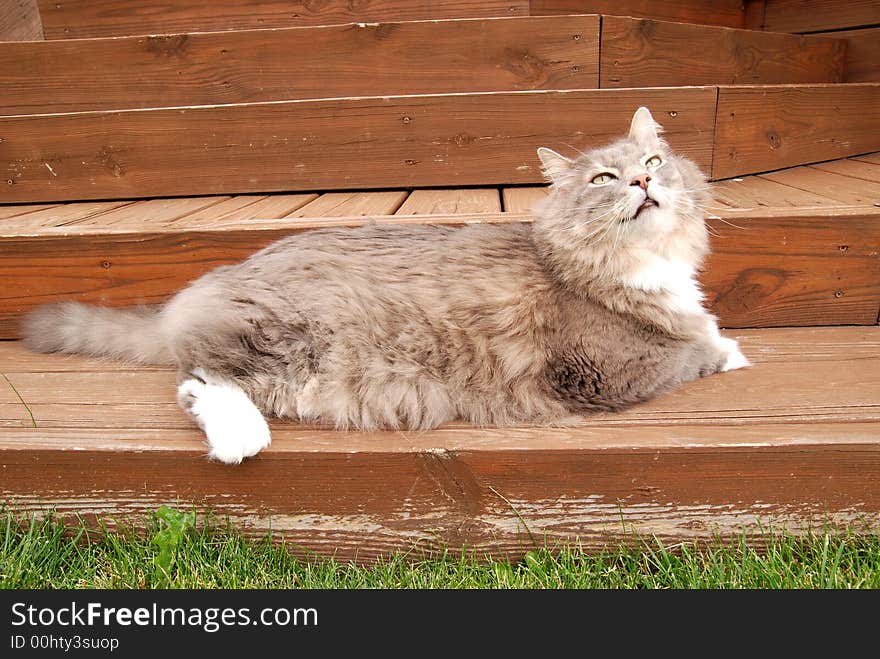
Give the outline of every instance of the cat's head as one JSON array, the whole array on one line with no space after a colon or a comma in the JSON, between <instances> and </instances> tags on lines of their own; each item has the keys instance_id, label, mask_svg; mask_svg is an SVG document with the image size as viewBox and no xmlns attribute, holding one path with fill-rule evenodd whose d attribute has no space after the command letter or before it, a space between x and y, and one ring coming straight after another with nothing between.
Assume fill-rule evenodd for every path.
<instances>
[{"instance_id":1,"label":"cat's head","mask_svg":"<svg viewBox=\"0 0 880 659\"><path fill-rule=\"evenodd\" d=\"M571 159L547 148L537 149L544 173L551 184L549 196L535 207L537 229L549 232L552 242L574 249L624 249L628 247L646 247L667 256L686 259L697 264L708 248L702 210L709 201L705 177L691 161L675 154L661 136L661 129L647 108L641 107L634 113L628 135L606 146L594 149Z\"/></svg>"}]
</instances>

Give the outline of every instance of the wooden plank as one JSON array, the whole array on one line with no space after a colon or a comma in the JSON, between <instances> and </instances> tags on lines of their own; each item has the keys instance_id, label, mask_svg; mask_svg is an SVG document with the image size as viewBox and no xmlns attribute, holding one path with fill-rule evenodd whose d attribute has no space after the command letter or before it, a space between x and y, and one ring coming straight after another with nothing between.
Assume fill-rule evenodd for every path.
<instances>
[{"instance_id":1,"label":"wooden plank","mask_svg":"<svg viewBox=\"0 0 880 659\"><path fill-rule=\"evenodd\" d=\"M52 208L57 206L57 204L18 204L14 205L0 206L0 219L3 219L22 216L27 214Z\"/></svg>"},{"instance_id":2,"label":"wooden plank","mask_svg":"<svg viewBox=\"0 0 880 659\"><path fill-rule=\"evenodd\" d=\"M37 5L37 0L0 0L0 42L26 41L43 40L43 31L39 11Z\"/></svg>"},{"instance_id":3,"label":"wooden plank","mask_svg":"<svg viewBox=\"0 0 880 659\"><path fill-rule=\"evenodd\" d=\"M4 498L18 510L42 512L51 507L63 515L102 516L138 524L160 504L182 502L229 517L249 535L261 536L271 527L274 536L305 550L363 560L416 546L431 552L464 545L479 555L518 557L532 546L530 535L542 542L575 542L592 549L631 539L632 530L655 535L665 542L726 541L745 530L757 537L783 523L790 532L806 531L821 513L823 522L845 525L875 518L880 508L880 435L877 431L880 408L880 328L768 329L736 333L755 367L686 384L677 391L625 413L585 418L581 424L564 428L474 428L459 422L427 432L342 432L273 420L273 445L237 468L206 462L201 434L174 405L174 375L169 369L108 369L107 362L27 354L16 344L0 344L0 361L19 364L10 376L38 417L38 428L12 425L23 409L13 410L9 389L0 389L0 457L4 465ZM58 372L52 363L80 362L80 369ZM856 530L877 530L877 522ZM91 417L103 425L84 426Z\"/></svg>"},{"instance_id":4,"label":"wooden plank","mask_svg":"<svg viewBox=\"0 0 880 659\"><path fill-rule=\"evenodd\" d=\"M866 162L874 164L880 164L880 153L875 153L873 154L866 154L854 157L853 159L859 161Z\"/></svg>"},{"instance_id":5,"label":"wooden plank","mask_svg":"<svg viewBox=\"0 0 880 659\"><path fill-rule=\"evenodd\" d=\"M3 203L207 194L415 187L451 187L544 182L535 150L540 146L586 145L608 142L624 133L637 106L647 105L664 126L671 145L708 170L711 157L716 89L700 87L675 89L543 91L297 101L168 109L119 111L0 117L0 163L7 184L0 187Z\"/></svg>"},{"instance_id":6,"label":"wooden plank","mask_svg":"<svg viewBox=\"0 0 880 659\"><path fill-rule=\"evenodd\" d=\"M880 353L867 354L867 347L877 347L880 335L876 327L850 329L825 341L828 331L815 337L787 329L783 335L809 351L818 339L826 352L825 359L801 358L779 344L779 336L746 331L743 349L756 365L754 370L709 381L689 382L676 390L624 412L586 416L575 427L624 427L667 425L735 424L744 427L775 422L880 421ZM76 370L60 368L41 356L34 365L27 360L35 356L13 341L0 344L3 363L19 363L18 371L3 370L16 390L5 383L0 388L0 428L33 427L32 414L39 429L60 428L124 429L129 428L193 428L193 424L180 410L175 400L176 380L174 368L124 369L104 361L78 358L86 367ZM327 427L278 421L273 427L280 431L300 429L327 431ZM468 424L459 421L443 425L440 432L454 429L473 430ZM56 361L65 362L65 356L56 356Z\"/></svg>"},{"instance_id":7,"label":"wooden plank","mask_svg":"<svg viewBox=\"0 0 880 659\"><path fill-rule=\"evenodd\" d=\"M348 217L372 215L393 215L407 197L407 191L399 191L326 193L290 213L287 217Z\"/></svg>"},{"instance_id":8,"label":"wooden plank","mask_svg":"<svg viewBox=\"0 0 880 659\"><path fill-rule=\"evenodd\" d=\"M34 231L49 227L61 227L88 221L92 218L106 213L132 205L132 202L124 201L114 202L84 202L53 206L28 214L10 218L10 222L14 221L15 229L23 232Z\"/></svg>"},{"instance_id":9,"label":"wooden plank","mask_svg":"<svg viewBox=\"0 0 880 659\"><path fill-rule=\"evenodd\" d=\"M851 159L847 159L815 164L810 166L813 169L830 172L853 178L874 182L880 182L880 163L872 163Z\"/></svg>"},{"instance_id":10,"label":"wooden plank","mask_svg":"<svg viewBox=\"0 0 880 659\"><path fill-rule=\"evenodd\" d=\"M797 326L844 324L874 325L880 305L880 208L869 206L853 208L714 210L721 217L709 219L714 251L701 278L710 304L725 327ZM58 229L45 228L35 232L16 232L8 220L0 228L0 306L0 338L18 337L18 317L38 304L70 298L116 306L160 302L198 276L219 265L240 261L261 247L290 233L319 227L356 225L366 220L289 218L285 220L223 222L213 227L158 227L142 230L82 225ZM378 217L375 221L450 223L528 221L530 216L513 213L452 215Z\"/></svg>"},{"instance_id":11,"label":"wooden plank","mask_svg":"<svg viewBox=\"0 0 880 659\"><path fill-rule=\"evenodd\" d=\"M755 176L745 178L733 179L715 183L712 187L713 196L715 200L730 208L741 209L760 207L778 208L787 207L820 206L839 206L841 202L817 194L813 191L806 191L759 177Z\"/></svg>"},{"instance_id":12,"label":"wooden plank","mask_svg":"<svg viewBox=\"0 0 880 659\"><path fill-rule=\"evenodd\" d=\"M649 0L530 0L531 15L573 14L589 12L661 20L742 28L744 20L743 5L742 0L667 0L661 3Z\"/></svg>"},{"instance_id":13,"label":"wooden plank","mask_svg":"<svg viewBox=\"0 0 880 659\"><path fill-rule=\"evenodd\" d=\"M880 28L874 28L836 32L832 34L836 38L843 39L846 43L845 75L844 82L857 82L880 81Z\"/></svg>"},{"instance_id":14,"label":"wooden plank","mask_svg":"<svg viewBox=\"0 0 880 659\"><path fill-rule=\"evenodd\" d=\"M762 178L805 190L812 191L843 203L855 205L861 204L868 205L880 202L880 183L855 178L807 167L764 174Z\"/></svg>"},{"instance_id":15,"label":"wooden plank","mask_svg":"<svg viewBox=\"0 0 880 659\"><path fill-rule=\"evenodd\" d=\"M750 84L839 82L843 79L845 46L842 41L825 37L809 37L688 24L605 16L602 22L602 50L600 82L602 88L671 86L717 84ZM699 56L711 51L712 57Z\"/></svg>"},{"instance_id":16,"label":"wooden plank","mask_svg":"<svg viewBox=\"0 0 880 659\"><path fill-rule=\"evenodd\" d=\"M764 29L779 32L815 32L880 24L880 1L876 0L767 0L764 18Z\"/></svg>"},{"instance_id":17,"label":"wooden plank","mask_svg":"<svg viewBox=\"0 0 880 659\"><path fill-rule=\"evenodd\" d=\"M529 213L533 205L538 201L546 197L548 189L546 186L530 187L504 188L502 192L503 205L506 212L523 213Z\"/></svg>"},{"instance_id":18,"label":"wooden plank","mask_svg":"<svg viewBox=\"0 0 880 659\"><path fill-rule=\"evenodd\" d=\"M317 98L543 89L581 89L598 87L599 16L537 17L340 25L336 26L54 41L0 45L0 114L22 114L238 103ZM130 84L136 70L138 85Z\"/></svg>"},{"instance_id":19,"label":"wooden plank","mask_svg":"<svg viewBox=\"0 0 880 659\"><path fill-rule=\"evenodd\" d=\"M856 83L835 85L721 87L719 91L712 178L726 178L850 156L880 149L880 83Z\"/></svg>"},{"instance_id":20,"label":"wooden plank","mask_svg":"<svg viewBox=\"0 0 880 659\"><path fill-rule=\"evenodd\" d=\"M224 223L248 221L254 219L269 220L287 217L293 212L318 198L318 193L306 193L308 194L254 196L240 195L232 198L227 202L206 208L171 221L166 224L171 225L191 227L204 226L217 226Z\"/></svg>"},{"instance_id":21,"label":"wooden plank","mask_svg":"<svg viewBox=\"0 0 880 659\"><path fill-rule=\"evenodd\" d=\"M397 215L452 214L479 213L496 213L501 212L501 201L499 191L494 188L483 188L479 189L422 189L414 190L396 212Z\"/></svg>"},{"instance_id":22,"label":"wooden plank","mask_svg":"<svg viewBox=\"0 0 880 659\"><path fill-rule=\"evenodd\" d=\"M210 3L197 3L180 0L139 0L136 7L126 0L38 0L46 39L62 39L132 35L329 25L356 22L376 22L514 16L528 15L528 6L525 0L359 0L326 0L318 3L304 0L215 0Z\"/></svg>"}]
</instances>

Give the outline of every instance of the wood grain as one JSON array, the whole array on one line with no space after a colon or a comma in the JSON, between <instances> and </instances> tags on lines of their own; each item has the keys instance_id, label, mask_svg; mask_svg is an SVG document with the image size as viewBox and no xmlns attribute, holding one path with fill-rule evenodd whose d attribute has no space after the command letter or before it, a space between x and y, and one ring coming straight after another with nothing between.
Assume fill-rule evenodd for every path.
<instances>
[{"instance_id":1,"label":"wood grain","mask_svg":"<svg viewBox=\"0 0 880 659\"><path fill-rule=\"evenodd\" d=\"M110 518L136 526L160 504L184 502L229 518L248 535L264 535L271 525L273 535L298 549L366 561L393 551L462 549L484 556L519 557L538 541L578 543L587 548L634 541L633 532L655 535L665 542L726 541L745 530L756 538L781 525L797 534L820 522L875 531L880 495L873 484L880 476L880 356L880 328L844 328L742 331L735 334L756 366L687 384L675 392L621 414L598 415L569 428L474 428L459 422L427 432L342 432L273 420L273 445L236 468L205 461L201 434L174 405L174 375L169 369L134 368L82 358L31 354L15 343L0 343L0 360L39 421L36 429L18 421L29 418L9 388L0 387L0 457L4 465L4 501L25 512L45 512L50 506L62 515L83 515L87 521Z\"/></svg>"},{"instance_id":2,"label":"wood grain","mask_svg":"<svg viewBox=\"0 0 880 659\"><path fill-rule=\"evenodd\" d=\"M710 304L724 327L752 327L851 324L874 324L880 307L880 208L868 206L851 208L714 209L719 217L710 219L713 251L701 278ZM10 219L0 225L0 299L0 338L18 337L18 317L40 303L69 299L114 305L159 303L198 276L219 265L240 261L274 240L297 231L329 226L351 226L367 221L354 218L289 218L285 220L218 221L212 226L155 226L148 230L116 226L102 228L83 224L53 229L49 227L16 232ZM376 221L450 223L528 221L530 216L516 213L484 213L472 215L448 215L376 217Z\"/></svg>"},{"instance_id":3,"label":"wood grain","mask_svg":"<svg viewBox=\"0 0 880 659\"><path fill-rule=\"evenodd\" d=\"M219 104L318 98L544 89L581 89L598 87L599 16L577 16L366 24L280 29L0 44L0 115ZM138 84L130 84L135 71Z\"/></svg>"},{"instance_id":4,"label":"wood grain","mask_svg":"<svg viewBox=\"0 0 880 659\"><path fill-rule=\"evenodd\" d=\"M868 26L880 24L880 1L876 0L767 0L764 18L764 29L779 32L814 32L853 27Z\"/></svg>"},{"instance_id":5,"label":"wood grain","mask_svg":"<svg viewBox=\"0 0 880 659\"><path fill-rule=\"evenodd\" d=\"M357 0L325 0L321 2L302 0L214 0L208 4L181 0L139 0L135 6L127 0L38 0L46 39L62 39L172 33L325 25L359 22L402 21L527 15L528 7L526 0Z\"/></svg>"},{"instance_id":6,"label":"wood grain","mask_svg":"<svg viewBox=\"0 0 880 659\"><path fill-rule=\"evenodd\" d=\"M667 0L662 3L650 0L560 0L530 0L530 14L537 15L596 13L690 23L717 25L738 28L743 27L744 17L742 0Z\"/></svg>"},{"instance_id":7,"label":"wood grain","mask_svg":"<svg viewBox=\"0 0 880 659\"><path fill-rule=\"evenodd\" d=\"M522 213L529 213L533 205L538 201L546 197L548 190L546 186L535 187L530 186L528 187L504 188L502 192L503 205L506 212Z\"/></svg>"},{"instance_id":8,"label":"wood grain","mask_svg":"<svg viewBox=\"0 0 880 659\"><path fill-rule=\"evenodd\" d=\"M831 161L824 163L820 163L810 166L813 169L834 173L853 178L874 182L880 182L880 163L873 163L865 162L853 159Z\"/></svg>"},{"instance_id":9,"label":"wood grain","mask_svg":"<svg viewBox=\"0 0 880 659\"><path fill-rule=\"evenodd\" d=\"M395 213L399 215L491 213L500 213L502 209L500 195L498 189L492 188L479 188L477 189L424 189L414 190Z\"/></svg>"},{"instance_id":10,"label":"wood grain","mask_svg":"<svg viewBox=\"0 0 880 659\"><path fill-rule=\"evenodd\" d=\"M809 37L688 24L610 16L604 16L602 23L602 52L599 84L604 88L728 84L819 83L839 82L843 79L845 44L840 40L824 37ZM712 52L710 57L694 56L705 52Z\"/></svg>"},{"instance_id":11,"label":"wood grain","mask_svg":"<svg viewBox=\"0 0 880 659\"><path fill-rule=\"evenodd\" d=\"M380 192L352 192L326 193L290 213L285 217L332 217L382 215L393 215L408 196L407 191L384 191Z\"/></svg>"},{"instance_id":12,"label":"wood grain","mask_svg":"<svg viewBox=\"0 0 880 659\"><path fill-rule=\"evenodd\" d=\"M872 28L868 29L835 32L833 37L843 39L846 43L845 76L844 82L857 82L880 81L880 28Z\"/></svg>"},{"instance_id":13,"label":"wood grain","mask_svg":"<svg viewBox=\"0 0 880 659\"><path fill-rule=\"evenodd\" d=\"M824 170L808 168L799 168L795 170L787 170L761 175L766 179L802 189L813 191L844 203L855 205L868 205L880 203L880 182L858 179Z\"/></svg>"},{"instance_id":14,"label":"wood grain","mask_svg":"<svg viewBox=\"0 0 880 659\"><path fill-rule=\"evenodd\" d=\"M773 208L788 207L821 206L835 207L840 205L839 201L819 195L812 191L808 191L759 177L754 176L717 182L712 186L713 196L716 203L720 203L729 208L744 209L760 207Z\"/></svg>"},{"instance_id":15,"label":"wood grain","mask_svg":"<svg viewBox=\"0 0 880 659\"><path fill-rule=\"evenodd\" d=\"M835 85L721 87L719 91L712 178L725 178L849 156L880 149L880 83L856 83Z\"/></svg>"},{"instance_id":16,"label":"wood grain","mask_svg":"<svg viewBox=\"0 0 880 659\"><path fill-rule=\"evenodd\" d=\"M43 39L43 29L37 4L37 0L0 0L0 42L30 41Z\"/></svg>"},{"instance_id":17,"label":"wood grain","mask_svg":"<svg viewBox=\"0 0 880 659\"><path fill-rule=\"evenodd\" d=\"M543 182L535 149L542 145L562 149L566 143L580 148L610 141L626 130L636 107L649 105L673 146L707 169L710 165L716 89L695 87L676 89L546 91L318 100L182 108L0 117L0 167L4 172L0 185L2 203L232 193L416 187L453 187Z\"/></svg>"}]
</instances>

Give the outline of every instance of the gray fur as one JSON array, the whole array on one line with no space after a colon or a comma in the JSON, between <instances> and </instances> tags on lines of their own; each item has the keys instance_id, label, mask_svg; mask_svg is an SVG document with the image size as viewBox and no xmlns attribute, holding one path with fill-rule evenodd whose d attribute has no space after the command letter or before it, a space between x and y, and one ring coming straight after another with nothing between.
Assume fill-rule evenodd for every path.
<instances>
[{"instance_id":1,"label":"gray fur","mask_svg":"<svg viewBox=\"0 0 880 659\"><path fill-rule=\"evenodd\" d=\"M534 224L443 226L377 226L312 231L282 239L237 265L218 268L189 285L159 309L133 312L66 303L37 310L24 321L25 341L35 350L83 353L178 365L183 376L202 373L240 387L264 414L364 429L384 427L426 429L459 417L480 425L564 423L579 414L623 409L692 379L719 371L728 355L718 343L714 319L700 308L682 312L665 293L622 284L652 254L698 266L708 250L702 208L708 200L704 178L693 163L674 155L657 134L649 113L639 110L628 137L571 161L544 149L540 154L553 184L550 196L536 208ZM656 152L665 160L652 176L661 206L633 217L645 194L629 181L645 171L644 158ZM595 172L611 167L621 174L616 184L597 188L587 183Z\"/></svg>"}]
</instances>

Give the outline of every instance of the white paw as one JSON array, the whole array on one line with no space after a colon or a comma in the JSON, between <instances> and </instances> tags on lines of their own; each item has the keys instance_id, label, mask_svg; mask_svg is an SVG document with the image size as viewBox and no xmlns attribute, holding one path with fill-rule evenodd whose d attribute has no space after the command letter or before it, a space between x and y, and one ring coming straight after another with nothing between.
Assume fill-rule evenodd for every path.
<instances>
[{"instance_id":1,"label":"white paw","mask_svg":"<svg viewBox=\"0 0 880 659\"><path fill-rule=\"evenodd\" d=\"M751 364L738 348L736 342L729 339L726 340L733 341L734 349L728 352L725 362L721 369L721 372L725 372L738 369L749 367Z\"/></svg>"},{"instance_id":2,"label":"white paw","mask_svg":"<svg viewBox=\"0 0 880 659\"><path fill-rule=\"evenodd\" d=\"M247 457L251 457L270 444L271 438L269 427L259 410L240 388L224 383L207 383L194 379L187 379L178 386L178 402L193 418L205 434L210 448L209 457L228 464L237 464Z\"/></svg>"}]
</instances>

